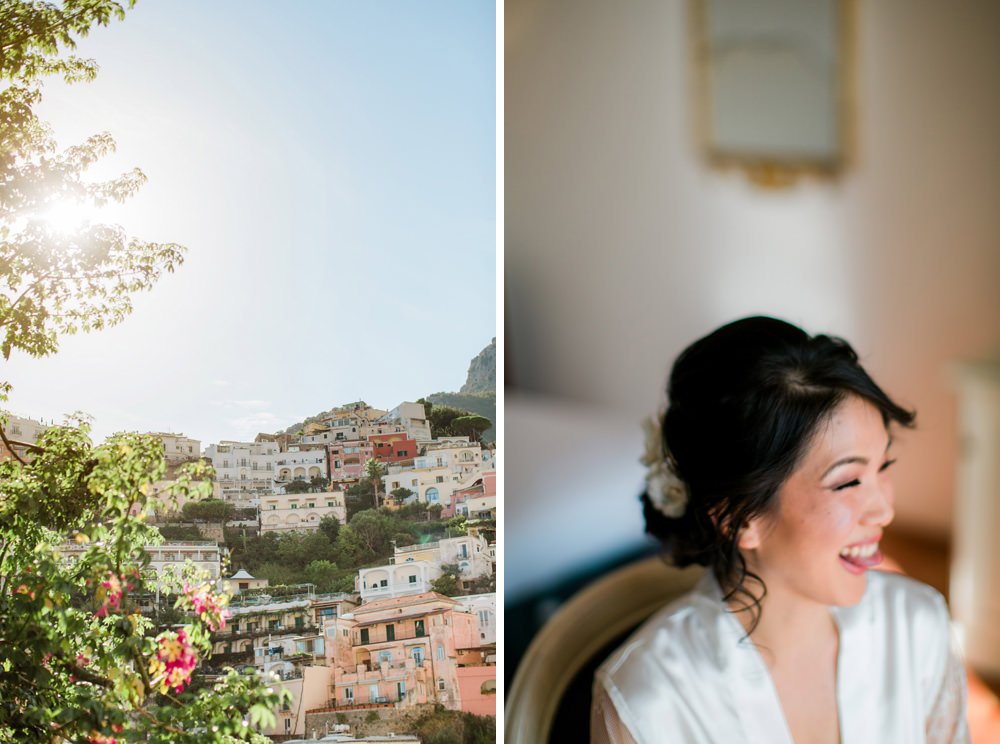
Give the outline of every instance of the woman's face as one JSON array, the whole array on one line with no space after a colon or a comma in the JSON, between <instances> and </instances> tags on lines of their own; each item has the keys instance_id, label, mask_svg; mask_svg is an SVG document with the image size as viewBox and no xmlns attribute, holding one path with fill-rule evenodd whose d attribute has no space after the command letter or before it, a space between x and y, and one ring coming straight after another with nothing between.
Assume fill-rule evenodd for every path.
<instances>
[{"instance_id":1,"label":"woman's face","mask_svg":"<svg viewBox=\"0 0 1000 744\"><path fill-rule=\"evenodd\" d=\"M893 490L888 469L892 462L887 451L891 441L878 409L861 398L850 395L836 408L826 423L821 424L801 463L779 491L776 513L753 520L741 535L740 546L750 568L764 580L769 598L804 599L826 605L852 606L862 599L866 584L865 571L882 561L877 547L883 529L893 518Z\"/></svg>"}]
</instances>

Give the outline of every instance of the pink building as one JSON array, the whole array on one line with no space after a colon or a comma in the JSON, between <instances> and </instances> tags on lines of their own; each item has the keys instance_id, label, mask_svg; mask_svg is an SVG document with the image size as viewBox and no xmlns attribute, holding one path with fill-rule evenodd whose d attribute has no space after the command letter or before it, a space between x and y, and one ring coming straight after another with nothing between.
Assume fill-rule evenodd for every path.
<instances>
[{"instance_id":1,"label":"pink building","mask_svg":"<svg viewBox=\"0 0 1000 744\"><path fill-rule=\"evenodd\" d=\"M364 466L368 459L374 456L373 445L366 440L356 439L328 445L328 470L331 482L356 481L364 477Z\"/></svg>"},{"instance_id":2,"label":"pink building","mask_svg":"<svg viewBox=\"0 0 1000 744\"><path fill-rule=\"evenodd\" d=\"M433 592L419 594L367 602L349 614L327 619L324 627L327 663L332 668L329 709L352 709L376 706L407 708L425 704L440 704L450 709L485 708L483 682L492 675L495 690L495 659L487 672L461 672L463 668L486 667L483 654L469 651L480 647L475 616L462 609L457 601ZM463 683L468 699L463 701Z\"/></svg>"}]
</instances>

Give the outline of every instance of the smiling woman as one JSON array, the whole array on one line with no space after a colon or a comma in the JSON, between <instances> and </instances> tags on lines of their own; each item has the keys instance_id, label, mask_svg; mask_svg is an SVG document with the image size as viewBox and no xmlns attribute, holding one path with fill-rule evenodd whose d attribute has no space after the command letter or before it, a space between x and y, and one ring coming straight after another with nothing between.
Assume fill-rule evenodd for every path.
<instances>
[{"instance_id":1,"label":"smiling woman","mask_svg":"<svg viewBox=\"0 0 1000 744\"><path fill-rule=\"evenodd\" d=\"M593 741L632 742L676 741L847 742L878 741L966 742L964 669L951 644L947 607L937 591L899 575L870 571L882 561L878 546L883 528L893 520L891 428L913 426L914 415L891 400L859 365L856 353L843 339L814 335L774 318L755 317L733 322L691 345L675 362L668 386L669 407L655 421L645 462L650 469L643 501L647 530L662 541L667 561L681 567L697 564L710 569L692 592L656 614L604 663L596 675L592 727Z\"/></svg>"}]
</instances>

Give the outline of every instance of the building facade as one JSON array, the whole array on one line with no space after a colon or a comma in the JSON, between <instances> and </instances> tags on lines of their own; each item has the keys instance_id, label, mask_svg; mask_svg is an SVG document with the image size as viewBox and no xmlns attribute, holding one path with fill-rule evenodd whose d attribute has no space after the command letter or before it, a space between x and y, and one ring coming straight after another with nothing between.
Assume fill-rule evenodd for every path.
<instances>
[{"instance_id":1,"label":"building facade","mask_svg":"<svg viewBox=\"0 0 1000 744\"><path fill-rule=\"evenodd\" d=\"M33 457L31 447L35 445L48 426L40 421L5 413L7 419L3 426L4 433L11 444L10 449L0 440L0 460L12 459L15 454L22 460L27 461Z\"/></svg>"},{"instance_id":2,"label":"building facade","mask_svg":"<svg viewBox=\"0 0 1000 744\"><path fill-rule=\"evenodd\" d=\"M205 451L205 455L211 462L216 472L215 480L219 483L223 499L234 504L237 508L258 507L261 496L273 493L274 462L279 449L275 441L248 442L224 441L218 444L209 445Z\"/></svg>"},{"instance_id":3,"label":"building facade","mask_svg":"<svg viewBox=\"0 0 1000 744\"><path fill-rule=\"evenodd\" d=\"M326 450L326 446L322 444L307 444L302 443L288 446L287 451L279 453L275 456L273 479L278 486L294 481L301 481L310 482L314 477L328 478L328 462Z\"/></svg>"},{"instance_id":4,"label":"building facade","mask_svg":"<svg viewBox=\"0 0 1000 744\"><path fill-rule=\"evenodd\" d=\"M260 505L260 528L262 533L298 530L303 531L312 531L318 529L321 520L328 515L336 517L341 524L346 524L347 518L345 495L343 491L322 491L314 493L270 494L262 497Z\"/></svg>"},{"instance_id":5,"label":"building facade","mask_svg":"<svg viewBox=\"0 0 1000 744\"><path fill-rule=\"evenodd\" d=\"M164 448L164 455L167 462L172 464L198 460L201 456L201 441L186 437L182 434L156 432L151 434L162 441Z\"/></svg>"},{"instance_id":6,"label":"building facade","mask_svg":"<svg viewBox=\"0 0 1000 744\"><path fill-rule=\"evenodd\" d=\"M459 679L460 650L478 646L474 616L462 610L456 601L432 592L365 603L350 614L335 619L324 626L328 663L332 668L329 708L348 709L365 705L384 705L404 709L427 704L439 704L454 711L463 709Z\"/></svg>"},{"instance_id":7,"label":"building facade","mask_svg":"<svg viewBox=\"0 0 1000 744\"><path fill-rule=\"evenodd\" d=\"M426 412L423 404L412 402L403 402L382 416L377 422L383 424L398 425L413 439L419 442L428 442L433 438L429 422L426 417Z\"/></svg>"}]
</instances>

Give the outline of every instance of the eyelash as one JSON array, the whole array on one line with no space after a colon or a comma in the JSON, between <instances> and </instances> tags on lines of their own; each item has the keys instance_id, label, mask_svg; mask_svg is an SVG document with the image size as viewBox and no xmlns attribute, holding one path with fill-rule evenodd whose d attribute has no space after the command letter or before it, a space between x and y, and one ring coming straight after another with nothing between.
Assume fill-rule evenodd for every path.
<instances>
[{"instance_id":1,"label":"eyelash","mask_svg":"<svg viewBox=\"0 0 1000 744\"><path fill-rule=\"evenodd\" d=\"M839 491L860 485L860 480L856 479L855 480L839 485L833 488L834 491ZM879 472L883 472L896 462L896 459L892 459L887 461L880 467Z\"/></svg>"}]
</instances>

